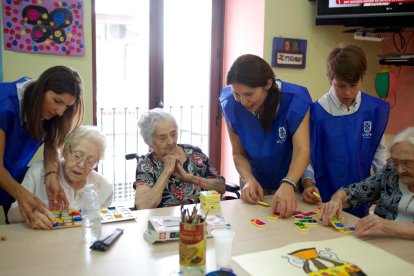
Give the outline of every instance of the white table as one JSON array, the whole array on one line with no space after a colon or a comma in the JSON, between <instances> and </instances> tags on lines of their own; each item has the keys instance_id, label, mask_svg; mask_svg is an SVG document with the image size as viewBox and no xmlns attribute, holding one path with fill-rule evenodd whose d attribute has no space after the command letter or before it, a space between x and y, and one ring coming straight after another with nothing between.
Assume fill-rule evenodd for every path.
<instances>
[{"instance_id":1,"label":"white table","mask_svg":"<svg viewBox=\"0 0 414 276\"><path fill-rule=\"evenodd\" d=\"M146 229L148 218L152 216L179 216L179 207L168 208L134 211L137 221L131 221L107 224L103 224L103 235L108 234L116 228L124 228L124 233L107 252L91 251L81 240L81 228L62 229L49 231L28 229L24 224L0 225L0 236L6 236L7 241L0 241L0 275L60 275L171 275L179 271L178 248L178 240L165 243L151 244L144 240L143 234ZM222 208L220 212L231 225L236 233L236 238L233 250L233 256L253 252L277 248L296 242L322 240L343 236L331 227L316 226L307 233L301 233L293 228L291 219L278 220L274 223L269 223L267 229L260 229L250 225L249 218L261 218L265 221L270 208L244 203L240 200L231 200L221 202ZM414 241L399 239L376 238L366 241L414 264ZM210 237L207 241L207 257L206 268L207 272L216 270L213 241ZM315 206L306 204L299 201L298 210L307 211L315 210ZM248 274L236 263L232 261L232 267L238 276ZM354 225L357 218L347 215L344 221L346 225ZM270 202L271 198L267 196L266 201Z\"/></svg>"}]
</instances>

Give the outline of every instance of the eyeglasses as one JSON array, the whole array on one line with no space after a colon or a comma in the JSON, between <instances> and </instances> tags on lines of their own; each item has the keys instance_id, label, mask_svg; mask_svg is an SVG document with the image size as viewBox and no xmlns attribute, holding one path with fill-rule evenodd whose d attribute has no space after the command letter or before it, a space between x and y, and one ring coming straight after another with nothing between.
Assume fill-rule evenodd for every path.
<instances>
[{"instance_id":1,"label":"eyeglasses","mask_svg":"<svg viewBox=\"0 0 414 276\"><path fill-rule=\"evenodd\" d=\"M414 160L402 160L394 159L390 159L394 168L398 168L399 165L407 169L413 169L414 167Z\"/></svg>"},{"instance_id":2,"label":"eyeglasses","mask_svg":"<svg viewBox=\"0 0 414 276\"><path fill-rule=\"evenodd\" d=\"M99 161L99 159L87 158L83 156L85 155L81 152L77 151L72 151L71 146L69 146L69 151L71 159L71 160L77 164L83 161L85 161L84 163L87 168L91 169L95 168Z\"/></svg>"}]
</instances>

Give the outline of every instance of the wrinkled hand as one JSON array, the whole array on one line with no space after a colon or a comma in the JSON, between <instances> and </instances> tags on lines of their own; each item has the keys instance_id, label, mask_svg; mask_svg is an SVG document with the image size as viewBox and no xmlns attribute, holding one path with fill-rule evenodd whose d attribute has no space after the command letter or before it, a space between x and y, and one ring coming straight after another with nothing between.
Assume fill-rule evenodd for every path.
<instances>
[{"instance_id":1,"label":"wrinkled hand","mask_svg":"<svg viewBox=\"0 0 414 276\"><path fill-rule=\"evenodd\" d=\"M67 199L63 189L60 184L59 177L58 173L53 173L45 178L45 184L47 195L48 195L49 207L50 210L64 210L69 208L69 203Z\"/></svg>"},{"instance_id":2,"label":"wrinkled hand","mask_svg":"<svg viewBox=\"0 0 414 276\"><path fill-rule=\"evenodd\" d=\"M36 211L44 214L48 214L49 212L44 206L40 199L35 196L27 190L25 188L21 187L17 196L16 200L17 200L20 212L25 221L31 228L35 228L39 223L39 218L35 213Z\"/></svg>"},{"instance_id":3,"label":"wrinkled hand","mask_svg":"<svg viewBox=\"0 0 414 276\"><path fill-rule=\"evenodd\" d=\"M272 202L272 212L274 213L279 212L279 213L282 218L286 218L291 217L292 213L296 210L297 205L295 193L293 187L290 185L282 182L280 186L273 197Z\"/></svg>"},{"instance_id":4,"label":"wrinkled hand","mask_svg":"<svg viewBox=\"0 0 414 276\"><path fill-rule=\"evenodd\" d=\"M56 223L56 220L54 216L48 211L47 210L47 214L40 212L37 210L35 210L35 215L37 216L38 220L37 224L32 227L32 228L39 229L47 229L45 230L52 229L54 224Z\"/></svg>"},{"instance_id":5,"label":"wrinkled hand","mask_svg":"<svg viewBox=\"0 0 414 276\"><path fill-rule=\"evenodd\" d=\"M391 223L391 221L385 219L378 216L374 214L375 215L370 215L363 218L359 220L355 226L356 230L355 232L355 236L359 237L368 236L383 236L387 235L386 228L387 230L387 225Z\"/></svg>"},{"instance_id":6,"label":"wrinkled hand","mask_svg":"<svg viewBox=\"0 0 414 276\"><path fill-rule=\"evenodd\" d=\"M259 183L257 181L254 181L250 182L246 182L241 192L241 198L242 200L252 204L256 204L257 201L263 201L263 190Z\"/></svg>"},{"instance_id":7,"label":"wrinkled hand","mask_svg":"<svg viewBox=\"0 0 414 276\"><path fill-rule=\"evenodd\" d=\"M164 166L164 171L166 171L169 175L173 174L176 168L177 158L176 156L170 155L164 155L166 156L162 157L162 161Z\"/></svg>"},{"instance_id":8,"label":"wrinkled hand","mask_svg":"<svg viewBox=\"0 0 414 276\"><path fill-rule=\"evenodd\" d=\"M318 189L315 185L311 185L307 187L306 187L303 192L302 194L304 201L311 204L315 204L319 202L319 201L312 193L314 192L318 194L320 194Z\"/></svg>"},{"instance_id":9,"label":"wrinkled hand","mask_svg":"<svg viewBox=\"0 0 414 276\"><path fill-rule=\"evenodd\" d=\"M343 215L342 214L343 204L342 206L342 201L333 199L332 198L329 202L325 203L322 204L320 213L320 217L322 221L323 225L328 226L335 215L338 219L340 219L341 220Z\"/></svg>"},{"instance_id":10,"label":"wrinkled hand","mask_svg":"<svg viewBox=\"0 0 414 276\"><path fill-rule=\"evenodd\" d=\"M177 161L175 166L175 170L173 174L175 176L186 182L191 182L191 177L192 175L186 172L183 167L182 164L178 161Z\"/></svg>"}]
</instances>

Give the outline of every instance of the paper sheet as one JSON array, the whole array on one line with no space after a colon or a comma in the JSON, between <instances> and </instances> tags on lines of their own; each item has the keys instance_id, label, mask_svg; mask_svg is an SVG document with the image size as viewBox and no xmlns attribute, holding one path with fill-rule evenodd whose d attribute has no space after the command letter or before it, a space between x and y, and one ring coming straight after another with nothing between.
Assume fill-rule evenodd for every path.
<instances>
[{"instance_id":1,"label":"paper sheet","mask_svg":"<svg viewBox=\"0 0 414 276\"><path fill-rule=\"evenodd\" d=\"M309 275L318 275L318 267L325 267L329 270L341 270L352 267L363 271L358 275L414 275L414 265L407 262L385 251L352 236L321 241L297 243L276 249L232 257L242 268L252 275L308 275L304 267L312 271Z\"/></svg>"}]
</instances>

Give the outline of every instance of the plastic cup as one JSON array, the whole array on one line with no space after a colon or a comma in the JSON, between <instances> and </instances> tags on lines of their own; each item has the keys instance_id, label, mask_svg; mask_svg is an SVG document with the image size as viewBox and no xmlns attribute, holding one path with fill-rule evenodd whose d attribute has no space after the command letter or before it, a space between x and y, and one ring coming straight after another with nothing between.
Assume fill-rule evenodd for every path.
<instances>
[{"instance_id":1,"label":"plastic cup","mask_svg":"<svg viewBox=\"0 0 414 276\"><path fill-rule=\"evenodd\" d=\"M229 268L231 259L233 243L235 235L234 231L230 229L215 229L217 230L213 230L212 235L214 238L214 242L216 262L216 266L219 268Z\"/></svg>"}]
</instances>

